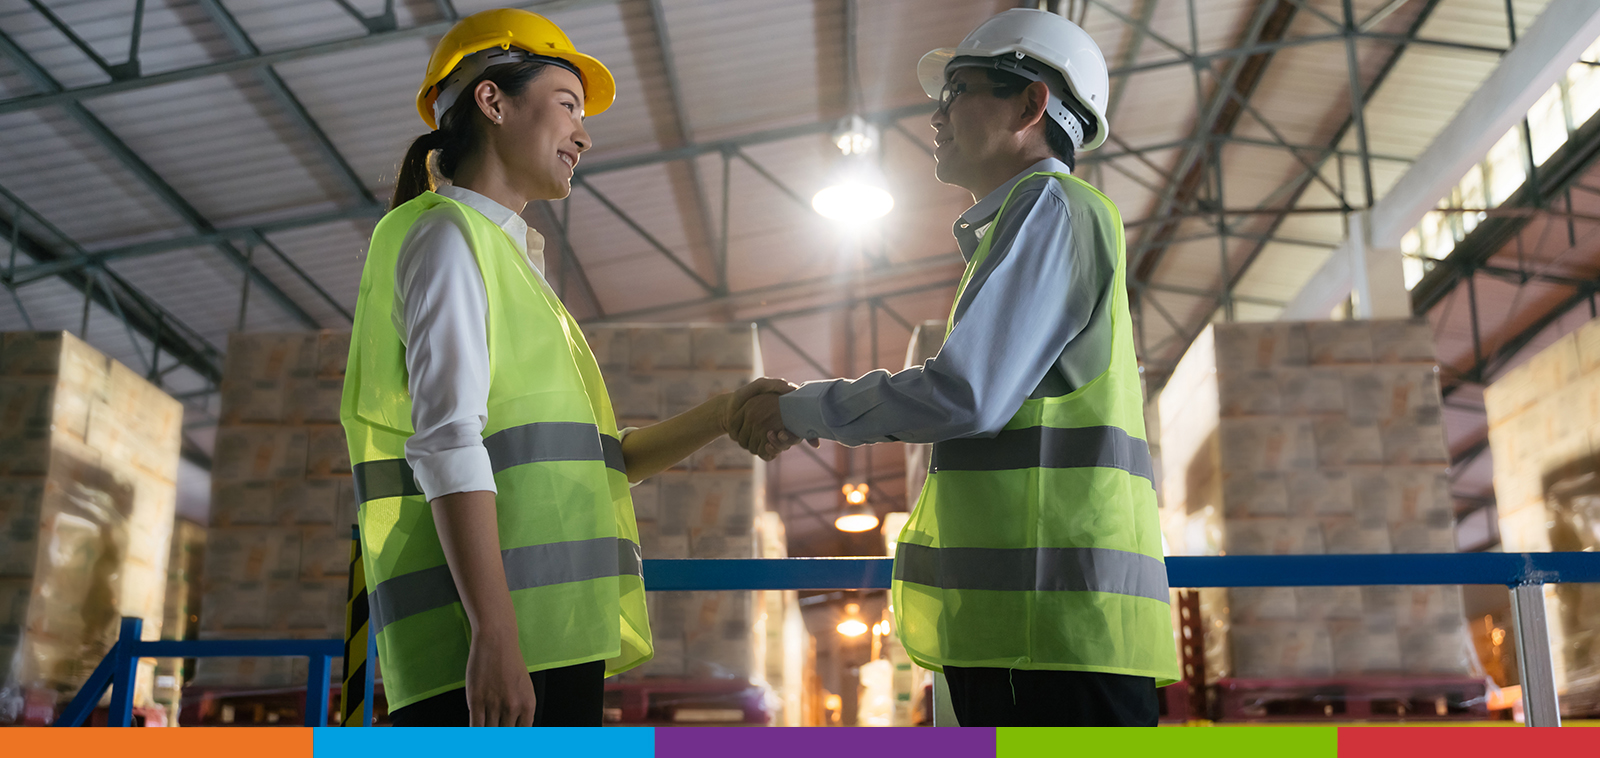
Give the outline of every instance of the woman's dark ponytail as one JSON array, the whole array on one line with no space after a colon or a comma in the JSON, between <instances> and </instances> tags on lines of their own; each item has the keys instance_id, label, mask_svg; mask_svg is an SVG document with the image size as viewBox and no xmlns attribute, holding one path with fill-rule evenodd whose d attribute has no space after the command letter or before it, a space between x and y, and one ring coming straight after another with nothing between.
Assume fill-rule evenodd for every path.
<instances>
[{"instance_id":1,"label":"woman's dark ponytail","mask_svg":"<svg viewBox=\"0 0 1600 758\"><path fill-rule=\"evenodd\" d=\"M390 206L390 211L436 187L428 160L434 151L440 151L437 162L439 174L446 179L452 179L461 162L476 149L479 143L476 120L484 120L471 94L482 81L493 81L503 92L515 98L550 64L538 61L526 61L494 66L465 88L464 92L439 121L439 129L414 139L402 160Z\"/></svg>"},{"instance_id":2,"label":"woman's dark ponytail","mask_svg":"<svg viewBox=\"0 0 1600 758\"><path fill-rule=\"evenodd\" d=\"M432 151L441 147L443 134L439 129L416 138L407 150L401 163L394 192L391 199L390 211L428 191L435 188L429 164L429 157Z\"/></svg>"}]
</instances>

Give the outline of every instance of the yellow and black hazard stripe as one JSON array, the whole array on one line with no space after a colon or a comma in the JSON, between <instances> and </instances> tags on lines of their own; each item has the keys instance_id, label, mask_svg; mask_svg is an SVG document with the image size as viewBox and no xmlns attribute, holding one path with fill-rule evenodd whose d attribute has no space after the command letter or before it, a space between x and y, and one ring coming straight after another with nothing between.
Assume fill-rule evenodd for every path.
<instances>
[{"instance_id":1,"label":"yellow and black hazard stripe","mask_svg":"<svg viewBox=\"0 0 1600 758\"><path fill-rule=\"evenodd\" d=\"M341 726L367 726L365 709L368 661L368 628L369 610L367 589L365 584L359 528L353 524L350 553L350 566L345 619L343 683L341 689Z\"/></svg>"}]
</instances>

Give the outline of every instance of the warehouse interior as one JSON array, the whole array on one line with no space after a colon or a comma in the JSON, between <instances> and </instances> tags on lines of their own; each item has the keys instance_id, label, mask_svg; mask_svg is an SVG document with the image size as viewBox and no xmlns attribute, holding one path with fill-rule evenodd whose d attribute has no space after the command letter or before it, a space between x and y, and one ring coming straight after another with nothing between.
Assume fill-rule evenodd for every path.
<instances>
[{"instance_id":1,"label":"warehouse interior","mask_svg":"<svg viewBox=\"0 0 1600 758\"><path fill-rule=\"evenodd\" d=\"M1110 73L1109 138L1074 170L1118 205L1126 228L1127 285L1168 556L1595 551L1600 532L1600 11L1591 0L818 0L795 2L728 0L0 0L0 333L0 724L43 725L55 720L117 636L117 616L143 615L147 634L169 639L329 638L343 636L355 501L338 405L367 244L394 188L400 155L427 128L413 114L418 77L438 38L464 15L505 5L545 15L617 76L617 104L584 124L594 141L565 200L531 203L522 215L546 240L547 280L585 330L622 425L648 425L763 374L803 382L915 366L937 353L965 265L949 230L973 198L934 179L933 103L916 80L916 60L1010 7L1046 8L1079 24L1102 48ZM1524 718L1512 607L1503 586L1173 590L1186 680L1162 690L1163 723L1521 722ZM898 644L886 591L651 592L656 659L608 682L607 723L652 725L933 726L936 682ZM926 477L928 445L797 446L764 463L725 439L633 490L644 559L888 556ZM301 724L306 697L303 659L148 660L134 695L136 721L152 726ZM1576 583L1546 589L1554 673L1564 719L1600 718L1600 588ZM879 219L827 219L813 203L851 139L867 141L893 204Z\"/></svg>"}]
</instances>

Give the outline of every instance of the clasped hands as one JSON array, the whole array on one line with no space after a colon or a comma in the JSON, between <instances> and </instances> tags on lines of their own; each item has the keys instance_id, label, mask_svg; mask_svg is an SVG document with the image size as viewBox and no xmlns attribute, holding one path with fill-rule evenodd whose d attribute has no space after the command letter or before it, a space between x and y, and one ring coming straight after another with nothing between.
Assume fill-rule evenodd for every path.
<instances>
[{"instance_id":1,"label":"clasped hands","mask_svg":"<svg viewBox=\"0 0 1600 758\"><path fill-rule=\"evenodd\" d=\"M799 388L786 380L774 378L760 378L735 391L724 396L724 407L721 416L723 431L743 448L767 461L773 460L777 455L800 441L800 437L792 434L785 428L779 408L778 397ZM815 448L818 444L817 440L807 440Z\"/></svg>"}]
</instances>

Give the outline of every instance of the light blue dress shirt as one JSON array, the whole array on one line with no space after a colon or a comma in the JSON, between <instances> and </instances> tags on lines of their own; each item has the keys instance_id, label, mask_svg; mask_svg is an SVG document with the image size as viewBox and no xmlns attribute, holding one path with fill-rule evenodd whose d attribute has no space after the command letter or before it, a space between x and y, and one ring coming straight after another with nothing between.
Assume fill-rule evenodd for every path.
<instances>
[{"instance_id":1,"label":"light blue dress shirt","mask_svg":"<svg viewBox=\"0 0 1600 758\"><path fill-rule=\"evenodd\" d=\"M998 434L1031 395L1061 395L1092 380L1108 367L1111 352L1110 287L1115 270L1114 249L1074 254L1072 208L1058 181L1050 177L1023 178L1038 171L1070 173L1065 163L1051 157L1030 166L963 213L953 228L963 258L970 261L985 233L998 235L956 306L956 324L938 354L921 365L892 374L880 368L861 377L810 382L779 399L786 429L800 437L833 439L850 446L895 441L925 443ZM1003 218L994 219L1004 199L1022 181Z\"/></svg>"}]
</instances>

